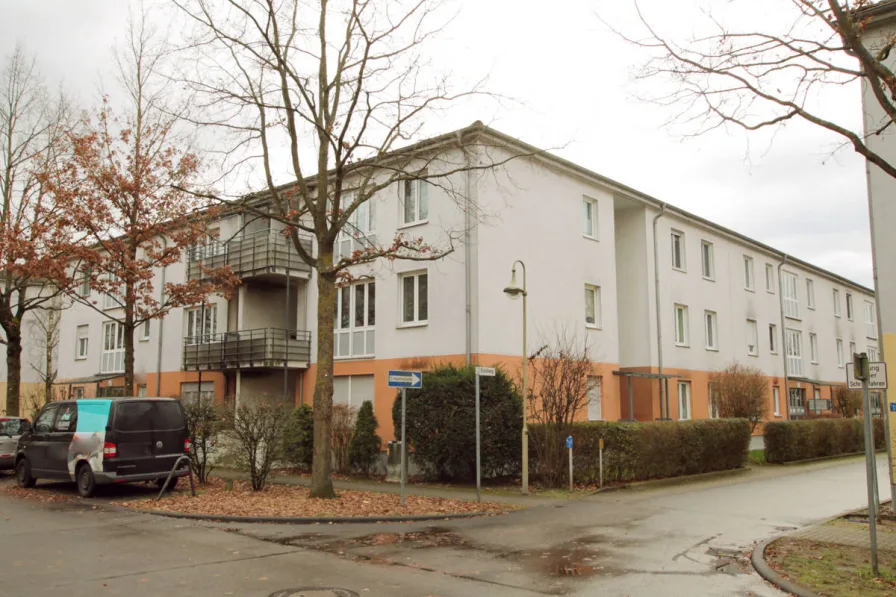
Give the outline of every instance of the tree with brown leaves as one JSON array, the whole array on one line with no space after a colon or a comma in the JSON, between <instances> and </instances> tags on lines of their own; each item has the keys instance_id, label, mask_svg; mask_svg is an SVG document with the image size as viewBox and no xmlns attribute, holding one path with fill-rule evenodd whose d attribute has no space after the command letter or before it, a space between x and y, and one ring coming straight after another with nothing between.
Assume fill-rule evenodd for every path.
<instances>
[{"instance_id":1,"label":"tree with brown leaves","mask_svg":"<svg viewBox=\"0 0 896 597\"><path fill-rule=\"evenodd\" d=\"M833 400L832 409L834 413L843 418L852 418L856 416L862 404L862 397L861 392L849 389L846 385L837 385L833 390Z\"/></svg>"},{"instance_id":2,"label":"tree with brown leaves","mask_svg":"<svg viewBox=\"0 0 896 597\"><path fill-rule=\"evenodd\" d=\"M749 420L751 425L751 431L755 429L764 416L767 409L769 387L767 377L757 368L734 363L723 370L715 373L711 377L710 382L713 386L716 403L716 409L720 418L743 418Z\"/></svg>"}]
</instances>

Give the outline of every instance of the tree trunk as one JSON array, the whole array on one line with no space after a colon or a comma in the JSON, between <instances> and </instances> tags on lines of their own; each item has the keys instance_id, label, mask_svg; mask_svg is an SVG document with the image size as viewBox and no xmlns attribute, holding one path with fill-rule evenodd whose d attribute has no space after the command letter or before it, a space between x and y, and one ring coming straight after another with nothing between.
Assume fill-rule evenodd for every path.
<instances>
[{"instance_id":1,"label":"tree trunk","mask_svg":"<svg viewBox=\"0 0 896 597\"><path fill-rule=\"evenodd\" d=\"M134 382L134 326L133 321L134 319L132 310L126 308L124 327L124 346L125 350L124 361L124 378L125 396L133 396L135 387Z\"/></svg>"},{"instance_id":2,"label":"tree trunk","mask_svg":"<svg viewBox=\"0 0 896 597\"><path fill-rule=\"evenodd\" d=\"M57 314L52 310L47 313L47 329L45 335L46 342L44 388L45 397L44 404L48 403L52 401L53 384L55 380L54 369L54 353L55 345L54 340L58 323L56 319Z\"/></svg>"},{"instance_id":3,"label":"tree trunk","mask_svg":"<svg viewBox=\"0 0 896 597\"><path fill-rule=\"evenodd\" d=\"M20 416L20 410L21 355L22 351L22 341L20 325L16 322L9 322L5 327L7 343L7 353L6 357L7 369L7 381L6 414L9 416Z\"/></svg>"},{"instance_id":4,"label":"tree trunk","mask_svg":"<svg viewBox=\"0 0 896 597\"><path fill-rule=\"evenodd\" d=\"M331 245L328 251L324 248L318 257L319 263L317 282L318 293L317 310L317 372L313 397L313 417L314 421L313 440L312 480L310 496L316 498L332 498L336 496L332 482L332 452L331 448L334 353L334 339L336 291L335 280L331 277L319 274L321 270L327 271L332 264L333 254Z\"/></svg>"}]
</instances>

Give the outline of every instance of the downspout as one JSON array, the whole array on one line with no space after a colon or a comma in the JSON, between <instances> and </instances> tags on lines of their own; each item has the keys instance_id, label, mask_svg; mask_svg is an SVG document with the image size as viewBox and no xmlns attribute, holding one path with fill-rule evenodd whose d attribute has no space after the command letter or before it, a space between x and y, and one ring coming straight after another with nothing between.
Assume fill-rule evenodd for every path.
<instances>
[{"instance_id":1,"label":"downspout","mask_svg":"<svg viewBox=\"0 0 896 597\"><path fill-rule=\"evenodd\" d=\"M658 354L658 366L660 394L659 394L661 418L669 418L668 407L668 402L666 406L665 416L663 416L664 411L663 402L665 391L663 375L663 359L662 336L661 313L660 286L660 279L658 257L658 247L657 228L658 220L665 215L666 207L666 203L663 202L659 213L653 219L652 225L653 229L653 253L655 292L655 311L657 327L656 333ZM632 420L634 420L634 413L629 413ZM632 379L628 378L628 383L632 384Z\"/></svg>"},{"instance_id":2,"label":"downspout","mask_svg":"<svg viewBox=\"0 0 896 597\"><path fill-rule=\"evenodd\" d=\"M159 318L157 361L156 396L161 397L161 383L162 363L164 328L164 317ZM164 292L166 281L166 265L161 268L161 281L159 293L159 304L164 305ZM167 247L167 238L162 236L163 253Z\"/></svg>"},{"instance_id":3,"label":"downspout","mask_svg":"<svg viewBox=\"0 0 896 597\"><path fill-rule=\"evenodd\" d=\"M787 363L786 327L784 312L782 285L782 267L787 263L788 255L784 254L783 259L777 266L778 274L779 313L781 332L781 344L780 346L784 369L784 398L788 420L790 418L789 373Z\"/></svg>"},{"instance_id":4,"label":"downspout","mask_svg":"<svg viewBox=\"0 0 896 597\"><path fill-rule=\"evenodd\" d=\"M464 262L465 284L465 362L466 366L471 366L472 340L472 285L471 246L471 191L471 162L469 154L463 144L462 134L459 130L456 135L458 145L463 153L465 170L464 215Z\"/></svg>"}]
</instances>

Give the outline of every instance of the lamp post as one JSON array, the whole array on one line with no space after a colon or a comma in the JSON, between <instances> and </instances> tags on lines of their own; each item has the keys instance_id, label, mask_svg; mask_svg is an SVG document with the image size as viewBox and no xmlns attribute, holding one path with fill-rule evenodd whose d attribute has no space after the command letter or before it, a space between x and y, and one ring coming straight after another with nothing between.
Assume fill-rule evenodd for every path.
<instances>
[{"instance_id":1,"label":"lamp post","mask_svg":"<svg viewBox=\"0 0 896 597\"><path fill-rule=\"evenodd\" d=\"M523 410L522 439L522 494L529 494L528 473L528 427L527 423L528 417L527 394L527 305L526 272L525 264L520 260L516 260L512 267L512 279L504 291L510 298L516 298L522 296L523 323L522 330L523 347L522 352L522 388ZM522 287L519 286L516 280L516 267L518 263L522 269Z\"/></svg>"}]
</instances>

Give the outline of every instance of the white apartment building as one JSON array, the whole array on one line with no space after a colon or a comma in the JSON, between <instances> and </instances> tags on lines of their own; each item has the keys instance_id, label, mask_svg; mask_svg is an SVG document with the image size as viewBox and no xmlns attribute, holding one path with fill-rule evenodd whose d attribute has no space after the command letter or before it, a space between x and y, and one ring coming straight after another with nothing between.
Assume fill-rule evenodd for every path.
<instances>
[{"instance_id":1,"label":"white apartment building","mask_svg":"<svg viewBox=\"0 0 896 597\"><path fill-rule=\"evenodd\" d=\"M638 420L709 418L709 375L735 362L757 366L769 377L769 419L830 409L831 385L845 382L844 362L853 351L877 351L873 291L476 123L465 132L476 131L489 146L489 156L526 154L495 170L455 175L449 182L475 206L469 213L445 185L413 180L381 191L355 218L356 237L342 237L340 250L351 250L367 239L385 244L402 232L442 248L454 241L456 251L435 262L383 262L356 268L355 283L338 291L334 401L354 405L372 399L384 439L392 438L391 408L396 392L387 387L387 370L427 368L439 363L499 365L513 372L522 364L522 309L503 293L515 260L525 262L530 354L562 330L588 344L594 360L588 418L611 420L633 417ZM230 299L215 297L207 306L176 310L138 333L135 358L137 394L194 397L199 393L223 402L263 394L310 405L315 373L316 278L269 220L247 221L233 214L220 220L218 240L195 250L180 263L156 274L156 284L201 275L198 263L230 265L243 282ZM59 360L60 383L75 397L122 391L123 343L116 326L94 309L77 304L64 313ZM668 385L668 410L660 399L660 372Z\"/></svg>"}]
</instances>

